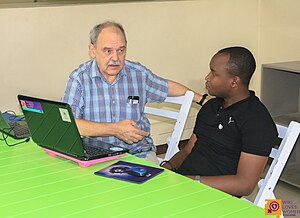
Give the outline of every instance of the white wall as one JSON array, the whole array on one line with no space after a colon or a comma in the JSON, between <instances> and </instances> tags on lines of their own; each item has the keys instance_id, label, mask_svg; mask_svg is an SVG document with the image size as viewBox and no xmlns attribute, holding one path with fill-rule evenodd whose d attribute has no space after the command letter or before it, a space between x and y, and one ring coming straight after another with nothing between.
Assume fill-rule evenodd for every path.
<instances>
[{"instance_id":1,"label":"white wall","mask_svg":"<svg viewBox=\"0 0 300 218\"><path fill-rule=\"evenodd\" d=\"M15 95L19 93L54 99L59 99L62 95L67 78L71 71L89 58L87 50L88 40L88 33L92 26L105 20L111 19L122 23L127 33L128 41L128 59L141 62L160 76L178 81L198 91L203 92L204 82L204 76L209 72L208 64L211 57L221 47L233 45L243 45L248 47L256 54L258 50L258 2L250 0L243 1L233 0L202 0L201 1L149 2L83 5L52 7L22 8L0 9L0 27L1 31L0 50L0 75L1 79L0 92L2 92L0 110L19 109ZM259 88L254 82L253 87Z\"/></svg>"},{"instance_id":2,"label":"white wall","mask_svg":"<svg viewBox=\"0 0 300 218\"><path fill-rule=\"evenodd\" d=\"M260 45L261 61L262 64L268 63L281 62L300 60L300 0L262 0L261 3L261 25L260 29L261 33Z\"/></svg>"},{"instance_id":3,"label":"white wall","mask_svg":"<svg viewBox=\"0 0 300 218\"><path fill-rule=\"evenodd\" d=\"M71 71L89 58L87 49L88 41L88 32L95 24L108 20L114 20L122 23L127 33L128 43L128 59L141 62L158 75L180 82L200 92L204 92L204 77L209 72L208 64L211 57L216 51L225 46L240 45L248 47L255 55L258 67L250 86L260 95L260 64L265 63L299 60L300 54L300 30L299 26L300 18L300 0L246 0L242 1L234 0L200 0L196 1L150 2L81 5L52 7L0 9L0 27L1 31L0 50L0 83L1 101L0 110L4 111L8 109L18 110L16 95L20 93L58 100L62 95L67 78ZM190 117L188 132L185 137L190 135L198 108L194 106ZM161 124L155 122L153 133L160 134Z\"/></svg>"}]
</instances>

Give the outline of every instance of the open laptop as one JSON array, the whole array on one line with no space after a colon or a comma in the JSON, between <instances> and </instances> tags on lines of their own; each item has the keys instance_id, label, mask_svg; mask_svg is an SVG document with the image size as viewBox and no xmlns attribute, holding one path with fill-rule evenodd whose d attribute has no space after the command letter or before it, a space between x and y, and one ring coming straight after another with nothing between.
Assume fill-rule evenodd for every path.
<instances>
[{"instance_id":1,"label":"open laptop","mask_svg":"<svg viewBox=\"0 0 300 218\"><path fill-rule=\"evenodd\" d=\"M69 156L81 161L86 161L119 155L129 151L128 149L118 146L90 138L81 138L72 113L71 107L66 103L53 101L22 95L18 95L18 99L30 131L33 141L40 146L49 150L60 153L64 155Z\"/></svg>"},{"instance_id":2,"label":"open laptop","mask_svg":"<svg viewBox=\"0 0 300 218\"><path fill-rule=\"evenodd\" d=\"M26 138L30 136L30 134L26 121L22 120L19 119L21 118L13 114L7 113L2 113L0 110L0 132L4 133L4 134L14 138L15 139L21 139Z\"/></svg>"}]
</instances>

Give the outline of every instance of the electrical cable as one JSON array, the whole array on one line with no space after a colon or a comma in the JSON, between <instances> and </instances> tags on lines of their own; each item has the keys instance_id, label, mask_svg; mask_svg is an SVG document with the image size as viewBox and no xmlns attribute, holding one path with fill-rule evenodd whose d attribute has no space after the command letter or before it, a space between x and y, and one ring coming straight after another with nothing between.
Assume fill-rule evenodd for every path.
<instances>
[{"instance_id":1,"label":"electrical cable","mask_svg":"<svg viewBox=\"0 0 300 218\"><path fill-rule=\"evenodd\" d=\"M10 128L4 128L2 132L2 139L0 138L1 141L5 141L6 145L11 147L12 146L18 145L24 143L29 142L30 140L30 138L26 138L26 139L20 142L15 143L11 144L10 145L7 141L7 139L9 136L6 132L5 134L5 130L8 130L8 134L9 133L13 130Z\"/></svg>"}]
</instances>

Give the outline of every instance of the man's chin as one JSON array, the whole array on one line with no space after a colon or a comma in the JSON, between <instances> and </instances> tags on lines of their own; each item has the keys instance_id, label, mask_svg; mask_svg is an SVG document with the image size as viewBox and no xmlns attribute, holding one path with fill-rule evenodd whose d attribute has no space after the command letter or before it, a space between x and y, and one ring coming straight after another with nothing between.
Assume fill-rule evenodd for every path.
<instances>
[{"instance_id":1,"label":"man's chin","mask_svg":"<svg viewBox=\"0 0 300 218\"><path fill-rule=\"evenodd\" d=\"M208 94L211 95L212 95L210 90L208 86L206 85L205 89L206 89Z\"/></svg>"}]
</instances>

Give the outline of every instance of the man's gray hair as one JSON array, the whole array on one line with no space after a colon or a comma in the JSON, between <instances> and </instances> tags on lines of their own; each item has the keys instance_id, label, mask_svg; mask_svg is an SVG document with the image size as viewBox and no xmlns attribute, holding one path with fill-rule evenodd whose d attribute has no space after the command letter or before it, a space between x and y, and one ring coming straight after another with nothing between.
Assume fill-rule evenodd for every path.
<instances>
[{"instance_id":1,"label":"man's gray hair","mask_svg":"<svg viewBox=\"0 0 300 218\"><path fill-rule=\"evenodd\" d=\"M90 38L90 43L96 46L97 39L102 30L107 27L114 27L118 29L123 33L125 40L125 41L127 45L127 41L125 32L121 24L118 23L113 21L107 21L103 23L101 23L99 24L94 26L90 32L89 36Z\"/></svg>"}]
</instances>

